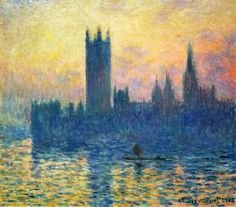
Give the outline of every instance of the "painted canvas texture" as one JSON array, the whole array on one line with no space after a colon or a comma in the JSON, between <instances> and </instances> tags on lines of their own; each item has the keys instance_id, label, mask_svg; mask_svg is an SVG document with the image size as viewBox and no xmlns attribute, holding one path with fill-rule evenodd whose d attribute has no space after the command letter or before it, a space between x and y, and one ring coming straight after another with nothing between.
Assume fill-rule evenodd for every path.
<instances>
[{"instance_id":1,"label":"painted canvas texture","mask_svg":"<svg viewBox=\"0 0 236 207\"><path fill-rule=\"evenodd\" d=\"M150 206L154 207L179 206L183 207L190 206L236 206L236 103L236 0L60 0L0 0L0 202L0 206L66 206L117 207Z\"/></svg>"}]
</instances>

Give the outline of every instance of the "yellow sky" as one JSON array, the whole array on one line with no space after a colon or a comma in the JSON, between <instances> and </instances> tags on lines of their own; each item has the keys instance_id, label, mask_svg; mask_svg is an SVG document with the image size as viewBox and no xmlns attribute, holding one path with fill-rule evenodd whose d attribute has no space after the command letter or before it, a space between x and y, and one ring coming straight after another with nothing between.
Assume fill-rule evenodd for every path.
<instances>
[{"instance_id":1,"label":"yellow sky","mask_svg":"<svg viewBox=\"0 0 236 207\"><path fill-rule=\"evenodd\" d=\"M181 98L182 94L182 76L185 69L186 59L186 47L189 40L193 43L195 58L198 74L202 84L207 85L216 84L219 96L236 98L236 63L235 59L236 51L236 1L232 0L112 0L31 0L0 0L1 16L1 45L0 68L2 76L2 83L9 91L35 98L39 96L46 97L58 97L65 100L73 100L84 99L85 93L85 33L86 27L90 28L91 32L95 32L99 24L104 32L110 27L112 46L112 84L121 87L129 85L132 99L149 99L156 74L162 86L164 81L166 71L170 73L173 80L177 96Z\"/></svg>"}]
</instances>

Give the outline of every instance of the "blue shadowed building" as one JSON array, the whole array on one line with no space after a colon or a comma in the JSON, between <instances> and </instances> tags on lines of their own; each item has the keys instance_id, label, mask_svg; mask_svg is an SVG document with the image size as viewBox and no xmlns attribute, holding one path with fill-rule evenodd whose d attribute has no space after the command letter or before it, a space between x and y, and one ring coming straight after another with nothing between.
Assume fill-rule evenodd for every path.
<instances>
[{"instance_id":1,"label":"blue shadowed building","mask_svg":"<svg viewBox=\"0 0 236 207\"><path fill-rule=\"evenodd\" d=\"M105 39L102 38L102 33L99 27L97 33L92 40L90 33L87 29L86 34L86 108L87 112L94 113L105 113L111 110L111 105L111 51L110 36L108 31Z\"/></svg>"}]
</instances>

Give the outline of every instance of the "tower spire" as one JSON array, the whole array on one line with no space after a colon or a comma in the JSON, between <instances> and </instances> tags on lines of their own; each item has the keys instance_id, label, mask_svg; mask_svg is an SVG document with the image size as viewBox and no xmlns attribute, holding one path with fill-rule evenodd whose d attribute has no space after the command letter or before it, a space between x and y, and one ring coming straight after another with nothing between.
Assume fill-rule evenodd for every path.
<instances>
[{"instance_id":1,"label":"tower spire","mask_svg":"<svg viewBox=\"0 0 236 207\"><path fill-rule=\"evenodd\" d=\"M110 30L109 27L106 33L106 39L109 40L110 40Z\"/></svg>"},{"instance_id":2,"label":"tower spire","mask_svg":"<svg viewBox=\"0 0 236 207\"><path fill-rule=\"evenodd\" d=\"M166 84L170 79L169 74L166 70Z\"/></svg>"},{"instance_id":3,"label":"tower spire","mask_svg":"<svg viewBox=\"0 0 236 207\"><path fill-rule=\"evenodd\" d=\"M197 77L197 73L195 67L193 57L193 53L192 46L191 42L188 43L187 52L187 57L186 70L184 75L183 90L184 101L186 105L196 106L199 96L199 89Z\"/></svg>"},{"instance_id":4,"label":"tower spire","mask_svg":"<svg viewBox=\"0 0 236 207\"><path fill-rule=\"evenodd\" d=\"M159 87L158 86L158 78L156 74L155 84L155 88Z\"/></svg>"},{"instance_id":5,"label":"tower spire","mask_svg":"<svg viewBox=\"0 0 236 207\"><path fill-rule=\"evenodd\" d=\"M188 43L187 56L187 70L192 71L194 70L193 59L193 55L192 46L191 42Z\"/></svg>"},{"instance_id":6,"label":"tower spire","mask_svg":"<svg viewBox=\"0 0 236 207\"><path fill-rule=\"evenodd\" d=\"M90 33L88 27L86 27L86 41L89 41L90 39Z\"/></svg>"},{"instance_id":7,"label":"tower spire","mask_svg":"<svg viewBox=\"0 0 236 207\"><path fill-rule=\"evenodd\" d=\"M97 39L100 40L102 39L102 35L101 31L100 26L98 26L97 35Z\"/></svg>"}]
</instances>

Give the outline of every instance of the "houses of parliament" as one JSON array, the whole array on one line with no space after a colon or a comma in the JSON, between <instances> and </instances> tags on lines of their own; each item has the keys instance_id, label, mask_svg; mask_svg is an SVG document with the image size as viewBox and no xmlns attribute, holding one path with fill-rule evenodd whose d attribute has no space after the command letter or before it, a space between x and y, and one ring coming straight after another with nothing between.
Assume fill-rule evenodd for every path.
<instances>
[{"instance_id":1,"label":"houses of parliament","mask_svg":"<svg viewBox=\"0 0 236 207\"><path fill-rule=\"evenodd\" d=\"M88 29L86 31L86 40L85 38L86 46L86 111L90 113L105 113L110 111L111 107L111 43L109 31L106 32L106 37L102 38L102 33L100 28L98 28L97 33L92 37ZM190 43L188 45L187 54L186 69L183 80L183 94L184 104L193 106L199 104L199 102L211 102L216 99L214 86L207 88L200 87L198 83L197 72L194 64L192 47ZM157 80L152 92L152 103L155 108L163 108L167 109L172 107L176 101L175 98L175 93L172 86L172 81L169 75L167 74L164 88L162 92ZM115 85L113 95L114 109L120 109L125 108L127 104L132 105L129 101L129 96L128 87L124 90L117 90Z\"/></svg>"},{"instance_id":2,"label":"houses of parliament","mask_svg":"<svg viewBox=\"0 0 236 207\"><path fill-rule=\"evenodd\" d=\"M208 87L201 87L198 81L197 72L194 62L193 52L191 44L188 45L187 52L186 69L183 75L183 101L177 100L170 75L166 72L165 83L163 89L159 84L157 79L153 87L150 102L140 102L130 101L129 94L129 88L119 89L115 86L111 94L111 43L109 31L104 36L99 28L95 35L91 36L90 32L87 30L85 34L86 60L86 106L81 101L76 107L72 102L62 108L60 100L51 100L48 102L42 102L32 101L31 106L31 131L34 145L40 144L47 147L54 146L74 146L79 145L79 138L85 140L92 135L126 132L133 133L153 133L150 135L158 137L163 126L167 126L171 129L185 133L189 133L188 131L189 127L194 130L208 133L210 128L214 134L219 128L219 133L223 133L232 130L230 126L234 126L235 114L235 102L228 100L218 100L216 94L216 90L214 86Z\"/></svg>"}]
</instances>

